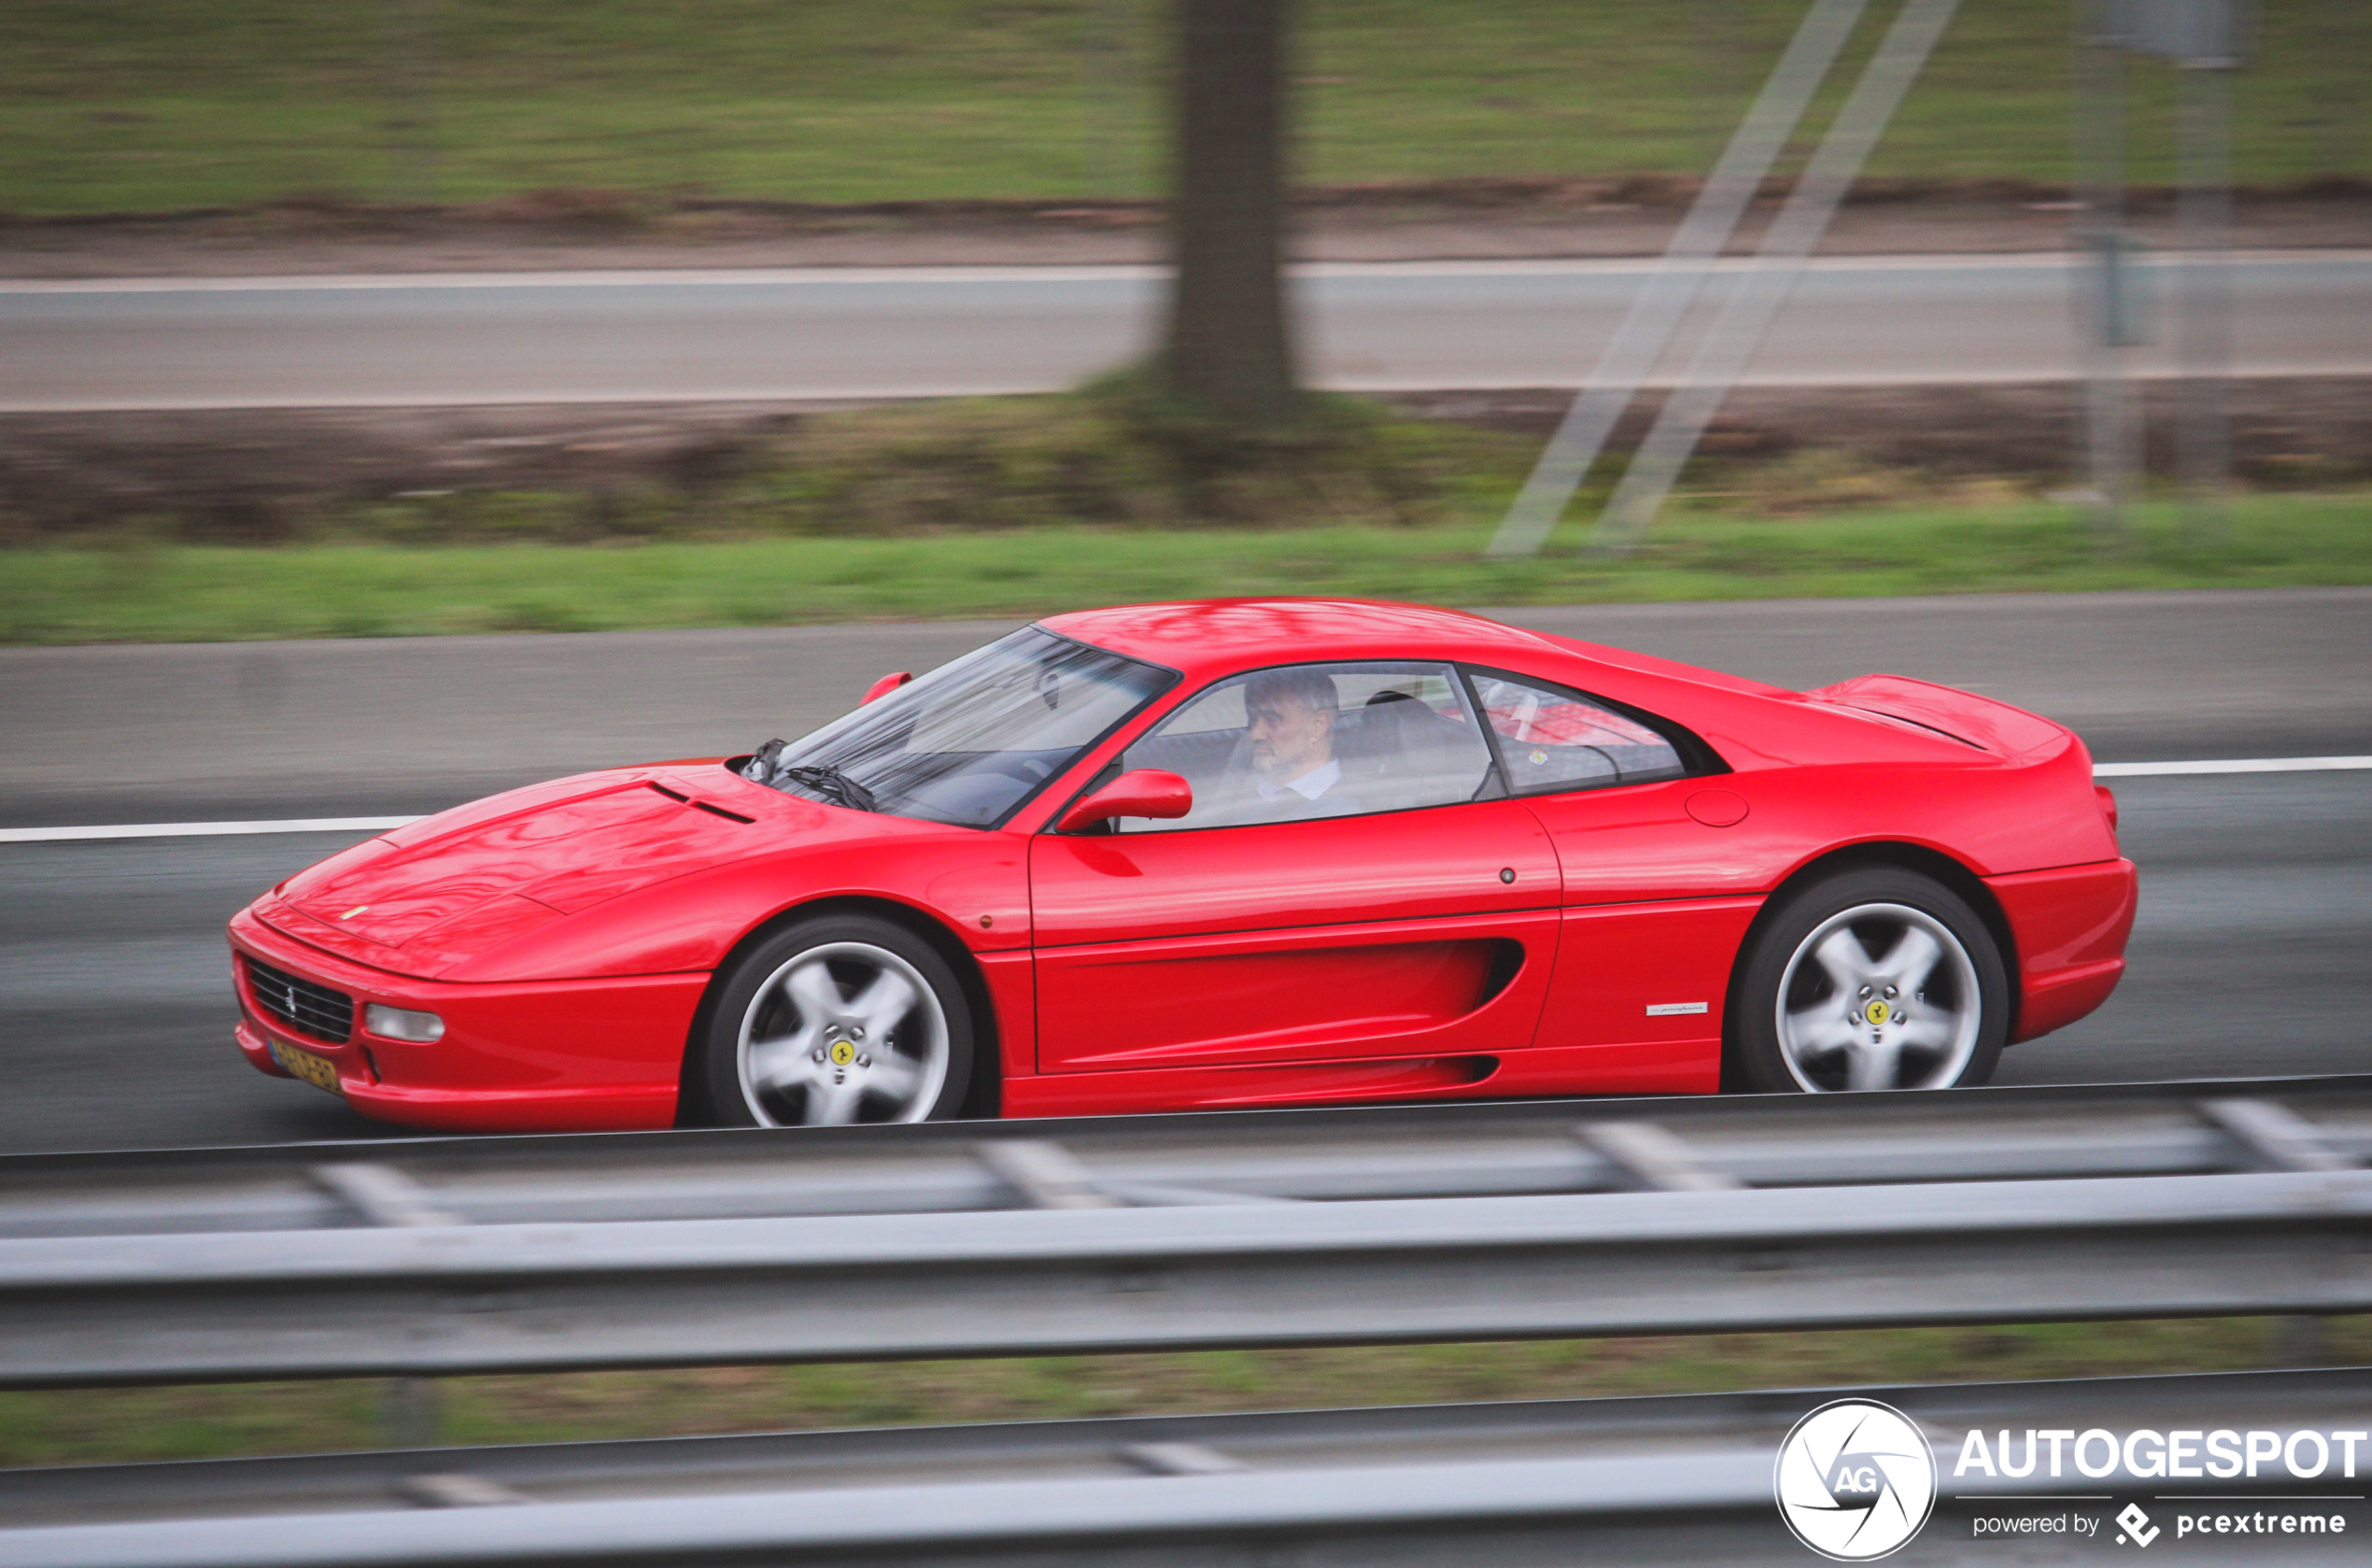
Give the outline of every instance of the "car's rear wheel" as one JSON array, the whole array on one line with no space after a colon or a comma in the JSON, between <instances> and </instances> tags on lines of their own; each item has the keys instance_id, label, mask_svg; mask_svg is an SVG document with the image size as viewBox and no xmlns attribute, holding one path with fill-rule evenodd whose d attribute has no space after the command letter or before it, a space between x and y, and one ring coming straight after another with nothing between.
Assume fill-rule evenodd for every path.
<instances>
[{"instance_id":1,"label":"car's rear wheel","mask_svg":"<svg viewBox=\"0 0 2372 1568\"><path fill-rule=\"evenodd\" d=\"M1762 928L1742 971L1731 1014L1730 1085L1753 1091L1826 1093L1976 1085L1989 1079L2008 1033L2009 990L2002 956L1984 924L1964 899L1933 879L1898 868L1864 868L1826 878L1789 897Z\"/></svg>"},{"instance_id":2,"label":"car's rear wheel","mask_svg":"<svg viewBox=\"0 0 2372 1568\"><path fill-rule=\"evenodd\" d=\"M819 917L786 927L758 945L728 973L712 1007L687 1078L687 1121L727 1126L836 1125L915 1122L953 1117L965 1102L973 1073L973 1029L963 989L946 961L920 936L890 921L854 915Z\"/></svg>"}]
</instances>

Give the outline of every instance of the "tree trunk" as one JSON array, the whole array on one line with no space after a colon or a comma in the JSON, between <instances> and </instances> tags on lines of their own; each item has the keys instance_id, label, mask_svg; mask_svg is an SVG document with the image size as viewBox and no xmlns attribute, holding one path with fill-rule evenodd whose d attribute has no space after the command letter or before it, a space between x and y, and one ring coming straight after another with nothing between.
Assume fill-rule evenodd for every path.
<instances>
[{"instance_id":1,"label":"tree trunk","mask_svg":"<svg viewBox=\"0 0 2372 1568\"><path fill-rule=\"evenodd\" d=\"M1282 280L1284 10L1291 0L1176 0L1181 44L1178 91L1179 134L1171 230L1175 274L1164 368L1168 388L1207 415L1241 428L1273 426L1294 417L1296 391Z\"/></svg>"}]
</instances>

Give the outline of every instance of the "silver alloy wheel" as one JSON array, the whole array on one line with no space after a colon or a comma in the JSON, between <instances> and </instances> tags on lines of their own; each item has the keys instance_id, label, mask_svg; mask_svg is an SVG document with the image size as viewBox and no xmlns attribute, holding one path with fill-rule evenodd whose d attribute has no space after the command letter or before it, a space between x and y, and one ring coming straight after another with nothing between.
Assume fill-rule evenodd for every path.
<instances>
[{"instance_id":1,"label":"silver alloy wheel","mask_svg":"<svg viewBox=\"0 0 2372 1568\"><path fill-rule=\"evenodd\" d=\"M1834 913L1811 932L1792 954L1778 988L1776 1025L1782 1059L1800 1088L1813 1093L1945 1087L1957 1081L1976 1050L1982 1028L1982 993L1973 961L1958 938L1933 914L1899 903L1870 903Z\"/></svg>"},{"instance_id":2,"label":"silver alloy wheel","mask_svg":"<svg viewBox=\"0 0 2372 1568\"><path fill-rule=\"evenodd\" d=\"M737 1047L737 1074L745 1105L761 1126L838 1124L859 1122L920 1122L927 1116L946 1082L950 1036L940 1001L918 969L898 954L868 942L823 943L795 955L760 984L741 1021Z\"/></svg>"}]
</instances>

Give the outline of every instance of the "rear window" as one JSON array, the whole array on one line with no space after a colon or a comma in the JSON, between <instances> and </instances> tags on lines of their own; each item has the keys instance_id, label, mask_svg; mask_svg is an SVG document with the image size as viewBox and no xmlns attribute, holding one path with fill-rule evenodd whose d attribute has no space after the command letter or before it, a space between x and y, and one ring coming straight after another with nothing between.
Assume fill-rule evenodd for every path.
<instances>
[{"instance_id":1,"label":"rear window","mask_svg":"<svg viewBox=\"0 0 2372 1568\"><path fill-rule=\"evenodd\" d=\"M1636 784L1687 776L1690 770L1674 742L1648 724L1562 687L1477 671L1472 677L1486 726L1495 741L1509 789L1521 794Z\"/></svg>"}]
</instances>

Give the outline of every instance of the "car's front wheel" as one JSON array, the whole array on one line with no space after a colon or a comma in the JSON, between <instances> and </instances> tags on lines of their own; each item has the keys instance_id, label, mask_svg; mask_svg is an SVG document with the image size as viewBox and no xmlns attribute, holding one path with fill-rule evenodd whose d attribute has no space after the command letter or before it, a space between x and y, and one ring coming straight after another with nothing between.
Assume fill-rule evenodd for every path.
<instances>
[{"instance_id":1,"label":"car's front wheel","mask_svg":"<svg viewBox=\"0 0 2372 1568\"><path fill-rule=\"evenodd\" d=\"M835 1125L916 1122L954 1117L966 1100L974 1070L973 1028L963 989L946 961L925 941L900 925L862 915L826 916L791 925L757 945L726 976L686 1067L686 1123L727 1126Z\"/></svg>"},{"instance_id":2,"label":"car's front wheel","mask_svg":"<svg viewBox=\"0 0 2372 1568\"><path fill-rule=\"evenodd\" d=\"M1826 878L1791 895L1764 925L1744 961L1731 1014L1730 1086L1755 1091L1824 1093L1976 1085L1989 1079L2008 1034L2009 983L2000 953L1984 923L1963 898L1931 878L1898 868L1864 868Z\"/></svg>"}]
</instances>

